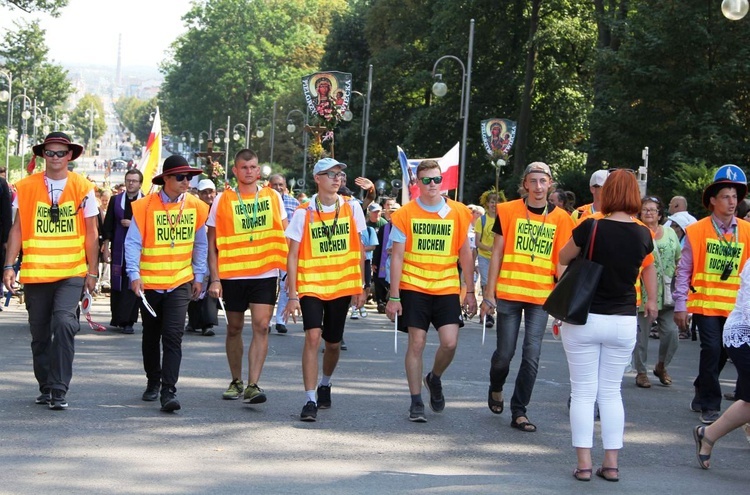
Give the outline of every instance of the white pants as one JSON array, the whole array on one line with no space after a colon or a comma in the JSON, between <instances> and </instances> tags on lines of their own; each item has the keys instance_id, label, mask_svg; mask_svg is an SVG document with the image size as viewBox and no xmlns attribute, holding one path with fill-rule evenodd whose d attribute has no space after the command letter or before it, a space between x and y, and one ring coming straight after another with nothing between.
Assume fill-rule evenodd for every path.
<instances>
[{"instance_id":1,"label":"white pants","mask_svg":"<svg viewBox=\"0 0 750 495\"><path fill-rule=\"evenodd\" d=\"M562 339L568 362L571 385L571 396L570 419L573 446L579 448L592 448L594 427L594 403L598 403L600 415L603 448L606 450L621 449L623 445L624 421L624 411L621 394L621 385L624 371L629 362L636 340L636 316L590 314L586 325L579 326L565 323L561 330Z\"/></svg>"}]
</instances>

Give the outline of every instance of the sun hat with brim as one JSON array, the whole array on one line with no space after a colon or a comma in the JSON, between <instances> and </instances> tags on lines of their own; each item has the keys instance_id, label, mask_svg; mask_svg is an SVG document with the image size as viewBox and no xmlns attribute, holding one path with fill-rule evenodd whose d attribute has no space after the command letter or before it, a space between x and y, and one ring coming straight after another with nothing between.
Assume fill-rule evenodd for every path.
<instances>
[{"instance_id":1,"label":"sun hat with brim","mask_svg":"<svg viewBox=\"0 0 750 495\"><path fill-rule=\"evenodd\" d=\"M83 151L83 146L73 143L68 135L62 132L52 132L46 136L44 142L31 147L35 156L44 157L44 151L47 144L62 144L67 146L72 151L71 160L72 161L79 157Z\"/></svg>"},{"instance_id":2,"label":"sun hat with brim","mask_svg":"<svg viewBox=\"0 0 750 495\"><path fill-rule=\"evenodd\" d=\"M152 178L152 183L158 185L164 185L164 177L170 175L185 174L191 177L202 174L202 170L191 167L183 156L179 155L172 155L165 159L162 169L162 173Z\"/></svg>"},{"instance_id":3,"label":"sun hat with brim","mask_svg":"<svg viewBox=\"0 0 750 495\"><path fill-rule=\"evenodd\" d=\"M722 188L733 187L737 190L737 202L742 201L745 197L748 189L746 176L743 170L735 164L727 164L720 167L714 175L714 181L704 189L702 197L702 203L705 208L710 209L710 198L715 196Z\"/></svg>"},{"instance_id":4,"label":"sun hat with brim","mask_svg":"<svg viewBox=\"0 0 750 495\"><path fill-rule=\"evenodd\" d=\"M697 219L685 211L681 211L674 214L667 218L676 224L684 231L685 231L688 226L691 225L697 221Z\"/></svg>"}]
</instances>

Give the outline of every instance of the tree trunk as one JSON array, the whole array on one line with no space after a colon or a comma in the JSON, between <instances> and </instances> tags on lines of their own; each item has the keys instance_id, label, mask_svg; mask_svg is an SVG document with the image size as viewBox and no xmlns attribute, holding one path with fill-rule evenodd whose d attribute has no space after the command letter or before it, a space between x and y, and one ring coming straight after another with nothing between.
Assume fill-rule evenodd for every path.
<instances>
[{"instance_id":1,"label":"tree trunk","mask_svg":"<svg viewBox=\"0 0 750 495\"><path fill-rule=\"evenodd\" d=\"M529 26L529 35L527 45L527 53L525 70L524 87L522 98L522 102L519 114L516 138L516 151L514 163L514 175L520 176L528 161L528 147L531 121L532 119L531 104L535 80L535 67L537 56L537 49L536 34L538 30L539 22L539 13L541 0L533 0L532 5L532 11Z\"/></svg>"}]
</instances>

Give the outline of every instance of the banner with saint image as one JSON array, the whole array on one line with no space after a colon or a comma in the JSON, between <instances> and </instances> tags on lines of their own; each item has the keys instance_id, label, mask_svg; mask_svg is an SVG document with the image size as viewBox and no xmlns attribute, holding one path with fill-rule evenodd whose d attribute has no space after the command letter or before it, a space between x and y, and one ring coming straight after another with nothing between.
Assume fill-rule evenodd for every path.
<instances>
[{"instance_id":1,"label":"banner with saint image","mask_svg":"<svg viewBox=\"0 0 750 495\"><path fill-rule=\"evenodd\" d=\"M352 87L352 74L335 71L323 71L302 77L302 87L306 103L310 113L330 125L340 122L350 102Z\"/></svg>"},{"instance_id":2,"label":"banner with saint image","mask_svg":"<svg viewBox=\"0 0 750 495\"><path fill-rule=\"evenodd\" d=\"M481 121L481 127L482 141L488 154L493 156L501 154L508 154L514 142L516 131L516 122L506 119L493 118Z\"/></svg>"}]
</instances>

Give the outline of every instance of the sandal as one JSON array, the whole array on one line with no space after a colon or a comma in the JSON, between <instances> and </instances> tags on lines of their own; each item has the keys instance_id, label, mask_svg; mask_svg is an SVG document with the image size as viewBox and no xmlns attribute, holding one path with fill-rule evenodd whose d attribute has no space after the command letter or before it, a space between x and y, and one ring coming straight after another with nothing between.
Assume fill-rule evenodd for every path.
<instances>
[{"instance_id":1,"label":"sandal","mask_svg":"<svg viewBox=\"0 0 750 495\"><path fill-rule=\"evenodd\" d=\"M537 432L537 427L533 424L524 416L519 416L518 418L514 418L511 422L511 427L519 430L525 432ZM516 420L520 418L525 418L525 421L517 422Z\"/></svg>"},{"instance_id":2,"label":"sandal","mask_svg":"<svg viewBox=\"0 0 750 495\"><path fill-rule=\"evenodd\" d=\"M612 467L606 467L602 466L596 470L596 476L611 482L619 482L619 469ZM610 476L606 475L607 472L614 472L615 474L614 476L610 475Z\"/></svg>"},{"instance_id":3,"label":"sandal","mask_svg":"<svg viewBox=\"0 0 750 495\"><path fill-rule=\"evenodd\" d=\"M501 414L504 410L504 400L502 399L498 401L494 399L492 395L493 393L491 386L488 391L488 395L487 402L489 408L492 413L497 414ZM502 391L501 396L502 398Z\"/></svg>"},{"instance_id":4,"label":"sandal","mask_svg":"<svg viewBox=\"0 0 750 495\"><path fill-rule=\"evenodd\" d=\"M705 426L696 426L693 430L693 435L696 445L696 453L699 464L702 469L710 469L710 462L711 454L700 454L701 448L703 443L713 448L714 442L709 440L705 438Z\"/></svg>"},{"instance_id":5,"label":"sandal","mask_svg":"<svg viewBox=\"0 0 750 495\"><path fill-rule=\"evenodd\" d=\"M573 477L577 479L576 480L585 482L589 482L591 479L592 469L582 469L576 468L573 473ZM588 474L588 476L582 476L580 475L585 475Z\"/></svg>"},{"instance_id":6,"label":"sandal","mask_svg":"<svg viewBox=\"0 0 750 495\"><path fill-rule=\"evenodd\" d=\"M662 366L656 365L653 371L654 375L659 378L661 384L665 386L671 386L672 380L666 369L662 364Z\"/></svg>"}]
</instances>

